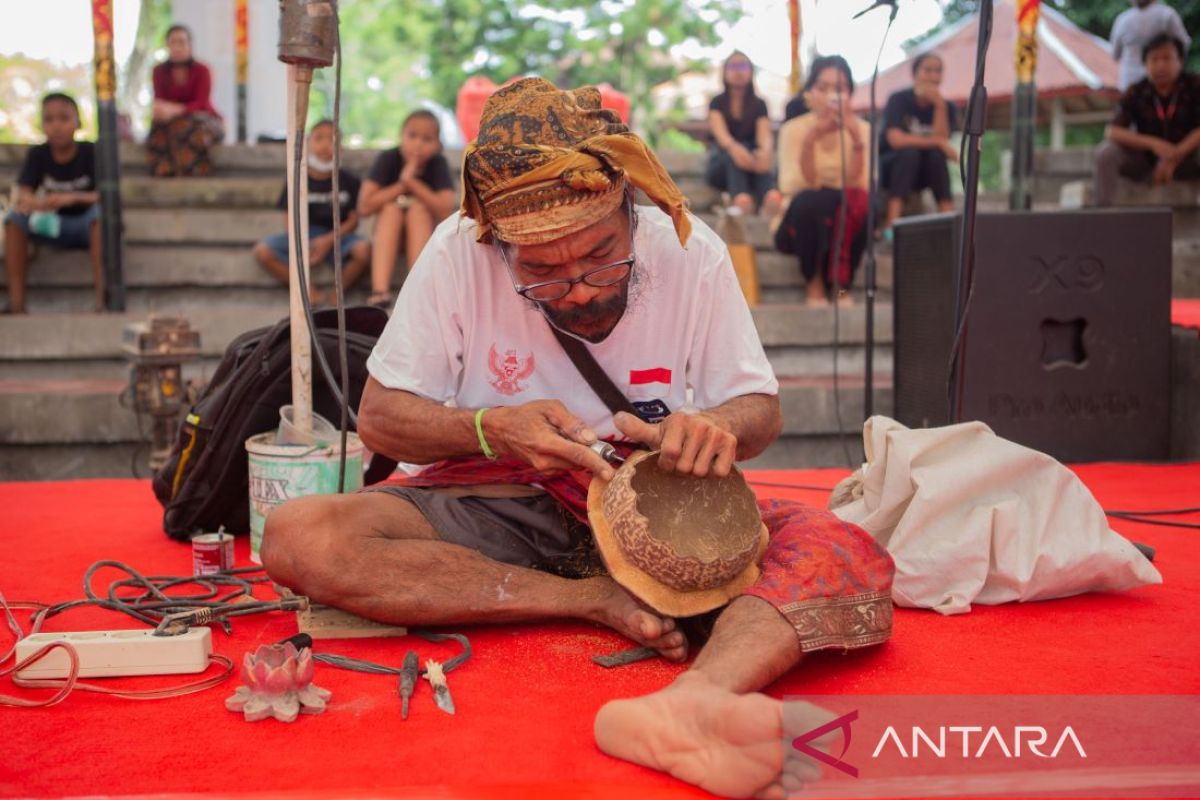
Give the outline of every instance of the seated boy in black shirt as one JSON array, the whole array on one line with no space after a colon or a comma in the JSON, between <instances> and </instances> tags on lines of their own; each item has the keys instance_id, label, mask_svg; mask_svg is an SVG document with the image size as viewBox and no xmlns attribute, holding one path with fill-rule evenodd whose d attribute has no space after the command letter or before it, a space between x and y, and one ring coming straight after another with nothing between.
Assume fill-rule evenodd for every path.
<instances>
[{"instance_id":1,"label":"seated boy in black shirt","mask_svg":"<svg viewBox=\"0 0 1200 800\"><path fill-rule=\"evenodd\" d=\"M1118 174L1136 180L1150 179L1155 184L1166 184L1175 179L1200 179L1200 164L1195 156L1200 143L1200 78L1183 71L1185 48L1183 43L1166 32L1151 39L1144 48L1142 56L1148 76L1129 87L1123 96L1106 131L1106 142L1098 149L1094 187L1095 205L1110 206L1115 198Z\"/></svg>"},{"instance_id":2,"label":"seated boy in black shirt","mask_svg":"<svg viewBox=\"0 0 1200 800\"><path fill-rule=\"evenodd\" d=\"M50 93L42 99L41 123L47 142L30 148L17 180L16 206L5 218L5 261L8 280L8 313L25 314L25 290L31 238L60 248L89 249L91 258L95 285L95 310L103 311L103 282L100 244L98 195L95 182L95 156L93 142L76 142L74 136L80 125L78 108L72 97L60 93Z\"/></svg>"},{"instance_id":3,"label":"seated boy in black shirt","mask_svg":"<svg viewBox=\"0 0 1200 800\"><path fill-rule=\"evenodd\" d=\"M331 120L322 120L312 127L308 135L308 161L307 168L309 223L309 264L313 267L331 257L334 244L332 194L332 178L334 147L334 128ZM365 271L370 261L370 243L355 232L360 218L356 210L360 185L358 178L346 170L339 170L339 208L344 290L349 289ZM286 231L259 242L254 249L255 258L266 270L286 284L289 280L289 240ZM331 288L327 294L317 289L315 281L310 278L309 295L313 303L334 302L335 292ZM286 212L288 208L286 182L276 207Z\"/></svg>"}]
</instances>

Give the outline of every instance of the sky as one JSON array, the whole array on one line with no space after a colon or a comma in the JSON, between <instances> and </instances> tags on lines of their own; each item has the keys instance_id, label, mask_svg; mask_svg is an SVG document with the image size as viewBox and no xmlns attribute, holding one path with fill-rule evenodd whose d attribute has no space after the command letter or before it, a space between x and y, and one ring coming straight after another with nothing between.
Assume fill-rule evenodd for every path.
<instances>
[{"instance_id":1,"label":"sky","mask_svg":"<svg viewBox=\"0 0 1200 800\"><path fill-rule=\"evenodd\" d=\"M81 63L92 59L90 0L0 0L0 54L23 52L30 57L64 63ZM849 60L855 76L868 76L881 41L888 16L887 9L877 9L858 20L850 20L854 14L870 6L872 0L803 0L805 7L803 18L806 30L814 36L818 53L840 53ZM712 55L719 60L734 49L744 50L759 67L785 76L790 70L790 49L786 0L743 0L744 17L731 28L722 31L723 44ZM941 12L937 0L899 0L898 13L884 52L883 67L904 59L899 45L937 24ZM114 0L117 58L123 60L132 46L138 7L136 0Z\"/></svg>"}]
</instances>

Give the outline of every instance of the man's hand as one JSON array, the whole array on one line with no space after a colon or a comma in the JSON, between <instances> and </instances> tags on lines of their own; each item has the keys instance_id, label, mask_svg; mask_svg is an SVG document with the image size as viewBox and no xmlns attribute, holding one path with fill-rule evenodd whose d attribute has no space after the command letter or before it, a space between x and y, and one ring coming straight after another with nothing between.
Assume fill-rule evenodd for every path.
<instances>
[{"instance_id":1,"label":"man's hand","mask_svg":"<svg viewBox=\"0 0 1200 800\"><path fill-rule=\"evenodd\" d=\"M664 469L701 477L711 474L717 477L725 477L729 474L737 453L737 437L714 416L705 412L693 413L674 412L659 424L653 425L624 412L620 412L613 418L617 428L626 436L660 451L659 465Z\"/></svg>"},{"instance_id":2,"label":"man's hand","mask_svg":"<svg viewBox=\"0 0 1200 800\"><path fill-rule=\"evenodd\" d=\"M941 140L939 143L939 147L949 161L954 162L959 159L959 151L952 143L947 140Z\"/></svg>"},{"instance_id":3,"label":"man's hand","mask_svg":"<svg viewBox=\"0 0 1200 800\"><path fill-rule=\"evenodd\" d=\"M333 245L333 233L329 232L320 236L316 237L310 241L309 254L309 260L310 264L320 264L331 253Z\"/></svg>"},{"instance_id":4,"label":"man's hand","mask_svg":"<svg viewBox=\"0 0 1200 800\"><path fill-rule=\"evenodd\" d=\"M1157 185L1170 183L1174 179L1174 174L1180 162L1175 157L1164 157L1159 160L1154 170L1152 179L1153 183Z\"/></svg>"},{"instance_id":5,"label":"man's hand","mask_svg":"<svg viewBox=\"0 0 1200 800\"><path fill-rule=\"evenodd\" d=\"M496 453L514 457L543 472L586 469L608 481L614 476L614 468L588 446L598 440L596 434L558 400L539 400L516 406L491 408L481 417L486 439Z\"/></svg>"},{"instance_id":6,"label":"man's hand","mask_svg":"<svg viewBox=\"0 0 1200 800\"><path fill-rule=\"evenodd\" d=\"M1151 140L1149 149L1160 159L1165 160L1176 158L1177 153L1177 147L1173 144L1163 139L1156 137L1150 137Z\"/></svg>"},{"instance_id":7,"label":"man's hand","mask_svg":"<svg viewBox=\"0 0 1200 800\"><path fill-rule=\"evenodd\" d=\"M72 205L77 202L77 193L71 192L56 192L47 194L42 204L43 210L57 210Z\"/></svg>"}]
</instances>

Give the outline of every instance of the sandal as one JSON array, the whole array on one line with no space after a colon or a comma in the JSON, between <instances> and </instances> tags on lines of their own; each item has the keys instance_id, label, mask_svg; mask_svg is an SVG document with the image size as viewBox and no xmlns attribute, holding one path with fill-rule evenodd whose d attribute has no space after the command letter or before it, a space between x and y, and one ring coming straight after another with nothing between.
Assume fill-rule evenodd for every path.
<instances>
[{"instance_id":1,"label":"sandal","mask_svg":"<svg viewBox=\"0 0 1200 800\"><path fill-rule=\"evenodd\" d=\"M393 302L393 295L389 292L375 292L370 294L366 301L368 305L386 310L390 308Z\"/></svg>"}]
</instances>

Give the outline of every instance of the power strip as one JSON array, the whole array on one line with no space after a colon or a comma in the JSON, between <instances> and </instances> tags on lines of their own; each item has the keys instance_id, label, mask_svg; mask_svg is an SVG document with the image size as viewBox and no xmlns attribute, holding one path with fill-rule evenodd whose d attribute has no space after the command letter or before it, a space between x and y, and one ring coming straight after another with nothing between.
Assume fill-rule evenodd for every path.
<instances>
[{"instance_id":1,"label":"power strip","mask_svg":"<svg viewBox=\"0 0 1200 800\"><path fill-rule=\"evenodd\" d=\"M192 627L184 634L173 636L155 636L151 629L47 633L39 633L24 638L17 643L16 652L17 663L53 642L67 642L74 648L79 658L79 677L104 677L198 673L207 669L212 651L211 631L207 626ZM15 674L22 679L48 679L69 677L70 662L67 652L57 647L40 660Z\"/></svg>"}]
</instances>

